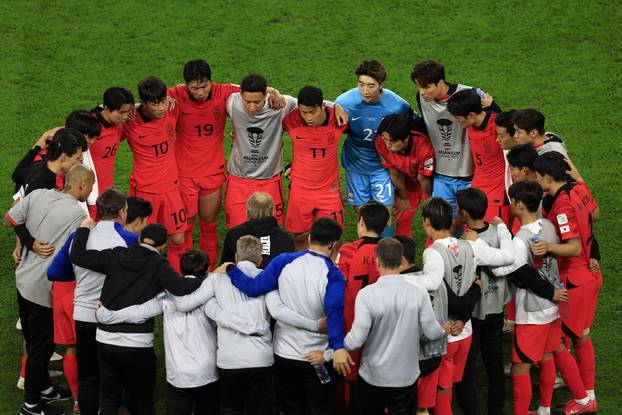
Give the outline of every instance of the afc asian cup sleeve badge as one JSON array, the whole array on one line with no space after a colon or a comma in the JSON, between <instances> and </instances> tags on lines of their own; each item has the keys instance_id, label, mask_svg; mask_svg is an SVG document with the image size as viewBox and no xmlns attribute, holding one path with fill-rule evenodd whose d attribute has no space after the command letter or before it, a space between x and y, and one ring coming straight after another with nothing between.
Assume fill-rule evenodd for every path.
<instances>
[{"instance_id":1,"label":"afc asian cup sleeve badge","mask_svg":"<svg viewBox=\"0 0 622 415\"><path fill-rule=\"evenodd\" d=\"M568 223L568 219L566 215L566 214L563 213L558 215L557 216L556 218L559 225L564 225Z\"/></svg>"}]
</instances>

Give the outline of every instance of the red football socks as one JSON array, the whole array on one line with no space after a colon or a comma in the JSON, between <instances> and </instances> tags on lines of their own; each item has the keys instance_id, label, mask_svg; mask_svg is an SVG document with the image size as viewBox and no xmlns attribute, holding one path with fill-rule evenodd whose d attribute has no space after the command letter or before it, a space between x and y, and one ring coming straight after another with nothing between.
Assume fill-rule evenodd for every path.
<instances>
[{"instance_id":1,"label":"red football socks","mask_svg":"<svg viewBox=\"0 0 622 415\"><path fill-rule=\"evenodd\" d=\"M215 269L218 259L218 241L217 222L215 221L207 223L200 221L200 249L208 255L209 259L209 270L212 271Z\"/></svg>"},{"instance_id":2,"label":"red football socks","mask_svg":"<svg viewBox=\"0 0 622 415\"><path fill-rule=\"evenodd\" d=\"M529 407L531 401L532 395L530 373L525 373L527 374L512 375L513 387L513 407L515 415L528 415Z\"/></svg>"},{"instance_id":3,"label":"red football socks","mask_svg":"<svg viewBox=\"0 0 622 415\"><path fill-rule=\"evenodd\" d=\"M595 357L593 345L590 337L588 337L583 343L574 345L574 350L579 371L584 385L586 389L591 390L595 389Z\"/></svg>"},{"instance_id":4,"label":"red football socks","mask_svg":"<svg viewBox=\"0 0 622 415\"><path fill-rule=\"evenodd\" d=\"M543 407L550 407L551 405L556 375L556 370L554 357L540 362L539 391L539 405Z\"/></svg>"},{"instance_id":5,"label":"red football socks","mask_svg":"<svg viewBox=\"0 0 622 415\"><path fill-rule=\"evenodd\" d=\"M78 386L79 388L78 373L77 360L75 354L64 354L63 359L63 370L67 383L69 387L74 401L78 401Z\"/></svg>"},{"instance_id":6,"label":"red football socks","mask_svg":"<svg viewBox=\"0 0 622 415\"><path fill-rule=\"evenodd\" d=\"M555 364L559 370L568 388L568 389L575 399L582 399L587 396L586 389L583 384L577 364L572 356L566 348L561 351L555 353Z\"/></svg>"}]
</instances>

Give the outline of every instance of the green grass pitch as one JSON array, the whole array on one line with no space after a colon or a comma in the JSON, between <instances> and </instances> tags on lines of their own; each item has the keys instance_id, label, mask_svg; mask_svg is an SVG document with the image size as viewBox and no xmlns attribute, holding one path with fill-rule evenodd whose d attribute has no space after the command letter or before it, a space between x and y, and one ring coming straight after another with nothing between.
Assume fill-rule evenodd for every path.
<instances>
[{"instance_id":1,"label":"green grass pitch","mask_svg":"<svg viewBox=\"0 0 622 415\"><path fill-rule=\"evenodd\" d=\"M250 72L265 74L270 84L293 96L306 83L320 86L329 100L355 85L353 70L362 59L378 58L388 69L387 86L414 104L416 90L409 77L413 65L424 58L437 58L446 65L448 80L479 86L494 96L503 108L537 107L547 115L547 128L566 139L572 158L586 179L600 205L603 219L595 225L603 255L602 266L605 280L592 333L597 355L597 393L602 414L616 414L622 404L619 394L621 339L618 312L622 311L618 246L622 226L619 191L622 123L618 114L621 98L622 49L620 45L622 8L618 2L601 0L585 2L553 0L546 2L439 1L313 2L284 1L180 2L19 2L10 0L0 3L0 34L2 42L0 85L3 107L0 115L2 156L0 162L0 206L4 213L10 206L13 186L10 177L12 168L43 131L59 124L70 110L98 105L104 90L111 85L127 86L135 93L138 80L154 74L170 85L182 82L182 66L188 59L203 58L211 64L215 81L238 82ZM0 235L0 414L17 413L24 394L14 387L18 377L21 336L15 329L17 311L12 260L13 232L5 228ZM116 184L127 191L132 161L128 147L124 144L118 154ZM161 336L158 332L159 379L156 393L159 411L164 412L164 374ZM353 212L347 209L346 241L354 239ZM508 379L506 413L511 413L511 384ZM569 398L566 391L555 391L554 403ZM291 158L289 139L285 137L285 160ZM414 227L421 247L422 236L418 218ZM482 386L480 403L487 393ZM222 216L219 231L223 234Z\"/></svg>"}]
</instances>

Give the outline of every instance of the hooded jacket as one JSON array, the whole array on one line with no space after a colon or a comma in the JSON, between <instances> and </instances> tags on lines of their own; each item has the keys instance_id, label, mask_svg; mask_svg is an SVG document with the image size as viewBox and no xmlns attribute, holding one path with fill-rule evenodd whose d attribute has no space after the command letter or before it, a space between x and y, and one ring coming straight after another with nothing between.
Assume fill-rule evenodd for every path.
<instances>
[{"instance_id":1,"label":"hooded jacket","mask_svg":"<svg viewBox=\"0 0 622 415\"><path fill-rule=\"evenodd\" d=\"M201 285L201 279L182 279L171 267L167 260L149 245L141 244L129 247L117 247L99 251L86 249L86 245L90 232L88 228L82 227L77 229L70 253L70 259L75 265L105 274L106 278L102 290L100 300L107 309L116 311L129 306L140 304L152 299L164 289L174 295L181 296L191 293ZM141 324L121 324L107 325L99 323L98 329L110 332L131 333L153 333L154 322L152 318Z\"/></svg>"},{"instance_id":2,"label":"hooded jacket","mask_svg":"<svg viewBox=\"0 0 622 415\"><path fill-rule=\"evenodd\" d=\"M289 252L294 252L294 244L292 236L279 226L275 217L270 216L259 219L250 220L230 229L226 235L224 241L221 259L221 263L228 262L235 262L236 245L239 238L248 235L254 236L260 239L262 246L262 261L259 268L264 269L270 262L273 258L282 253Z\"/></svg>"}]
</instances>

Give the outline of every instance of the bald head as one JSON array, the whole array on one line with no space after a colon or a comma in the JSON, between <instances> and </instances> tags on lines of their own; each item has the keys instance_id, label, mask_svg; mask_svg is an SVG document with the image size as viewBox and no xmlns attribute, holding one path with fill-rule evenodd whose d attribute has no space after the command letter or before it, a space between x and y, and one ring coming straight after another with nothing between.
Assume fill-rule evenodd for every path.
<instances>
[{"instance_id":1,"label":"bald head","mask_svg":"<svg viewBox=\"0 0 622 415\"><path fill-rule=\"evenodd\" d=\"M77 164L70 168L70 169L65 176L65 186L64 191L72 195L81 202L85 202L91 192L95 181L95 174L93 170L88 167L81 164Z\"/></svg>"},{"instance_id":2,"label":"bald head","mask_svg":"<svg viewBox=\"0 0 622 415\"><path fill-rule=\"evenodd\" d=\"M274 208L273 200L269 193L263 192L254 192L248 200L246 205L247 219L250 220L254 220L263 218L273 216Z\"/></svg>"}]
</instances>

